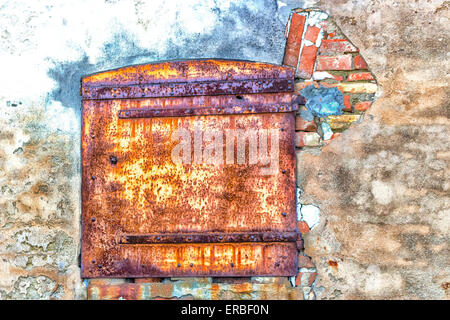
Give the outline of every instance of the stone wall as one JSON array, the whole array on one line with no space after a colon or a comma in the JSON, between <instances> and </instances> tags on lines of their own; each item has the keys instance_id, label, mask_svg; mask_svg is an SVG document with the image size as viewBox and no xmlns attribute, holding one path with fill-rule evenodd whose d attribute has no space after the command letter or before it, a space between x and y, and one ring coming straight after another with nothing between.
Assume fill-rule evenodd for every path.
<instances>
[{"instance_id":1,"label":"stone wall","mask_svg":"<svg viewBox=\"0 0 450 320\"><path fill-rule=\"evenodd\" d=\"M49 1L7 1L0 9L0 64L2 72L0 104L0 299L60 299L119 298L122 292L129 292L131 298L270 298L290 299L409 298L413 299L448 298L449 278L448 232L449 228L449 157L448 53L448 1L438 1L220 1L86 1L80 0L54 4ZM163 60L208 57L253 60L281 64L284 56L286 23L293 8L314 8L329 14L326 40L350 38L352 47L343 51L318 51L319 56L351 55L353 70L338 70L323 63L319 74L299 74L298 91L318 81L328 88L337 88L343 93L344 115L364 115L346 131L349 121L328 121L330 117L318 117L307 126L298 119L298 178L301 226L305 234L305 252L299 256L302 268L297 278L207 279L159 279L153 284L144 279L131 284L127 279L81 281L79 266L80 212L80 111L79 82L82 75L125 65ZM359 54L363 56L378 85L375 103L366 111L368 104L357 104L374 99L373 93L343 91L341 82L371 83L366 71L355 71ZM315 130L314 139L299 139L310 134Z\"/></svg>"}]
</instances>

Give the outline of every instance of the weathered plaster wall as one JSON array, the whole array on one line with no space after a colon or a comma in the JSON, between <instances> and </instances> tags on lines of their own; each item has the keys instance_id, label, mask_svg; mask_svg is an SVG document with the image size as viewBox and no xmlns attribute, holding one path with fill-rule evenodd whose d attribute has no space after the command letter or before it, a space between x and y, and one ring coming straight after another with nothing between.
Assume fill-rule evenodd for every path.
<instances>
[{"instance_id":1,"label":"weathered plaster wall","mask_svg":"<svg viewBox=\"0 0 450 320\"><path fill-rule=\"evenodd\" d=\"M319 276L313 286L317 298L444 298L449 286L448 235L449 225L448 170L449 150L448 59L448 2L444 1L182 1L79 1L55 3L48 1L5 1L0 8L0 161L0 298L85 298L86 291L79 277L80 165L80 115L79 80L82 75L119 66L160 60L209 57L243 59L281 63L284 51L284 25L292 7L316 7L328 12L365 57L381 88L378 99L362 122L335 139L320 152L300 151L302 203L313 204L321 209L320 223L305 237L306 251L318 268Z\"/></svg>"},{"instance_id":2,"label":"weathered plaster wall","mask_svg":"<svg viewBox=\"0 0 450 320\"><path fill-rule=\"evenodd\" d=\"M306 251L318 268L317 294L319 299L376 298L395 298L424 299L449 297L449 232L450 228L449 167L450 128L449 83L449 10L449 1L340 1L322 1L317 5L331 14L343 31L360 50L376 77L380 89L377 100L366 114L363 123L354 126L334 140L317 155L305 153L301 155L303 186L302 203L313 203L321 208L321 221L319 226L306 236Z\"/></svg>"}]
</instances>

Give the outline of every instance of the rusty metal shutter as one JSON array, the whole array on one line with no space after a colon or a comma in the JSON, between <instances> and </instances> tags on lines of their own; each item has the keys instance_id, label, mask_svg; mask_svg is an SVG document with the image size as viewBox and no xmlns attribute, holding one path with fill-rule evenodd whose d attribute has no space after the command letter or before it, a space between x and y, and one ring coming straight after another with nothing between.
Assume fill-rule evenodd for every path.
<instances>
[{"instance_id":1,"label":"rusty metal shutter","mask_svg":"<svg viewBox=\"0 0 450 320\"><path fill-rule=\"evenodd\" d=\"M295 161L294 131L296 106L292 103L294 81L292 69L275 65L244 61L208 60L191 60L132 66L96 74L82 78L82 277L245 276L291 276L297 273L297 247L301 241L296 222ZM206 142L201 139L207 130L245 134L254 130L276 132L279 138L279 158L276 171L271 174L261 174L262 164L250 161L250 141L246 142L244 163L238 161L234 143L240 137L233 137L233 158L213 164L202 162ZM186 154L187 163L174 163L172 152L177 143L172 134L181 129L192 134L192 154Z\"/></svg>"}]
</instances>

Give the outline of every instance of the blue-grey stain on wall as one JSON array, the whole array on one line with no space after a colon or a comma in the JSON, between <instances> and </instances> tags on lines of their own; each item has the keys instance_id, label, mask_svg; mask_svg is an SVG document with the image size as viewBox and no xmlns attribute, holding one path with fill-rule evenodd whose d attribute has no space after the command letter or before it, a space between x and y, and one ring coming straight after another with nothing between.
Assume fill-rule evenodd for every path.
<instances>
[{"instance_id":1,"label":"blue-grey stain on wall","mask_svg":"<svg viewBox=\"0 0 450 320\"><path fill-rule=\"evenodd\" d=\"M179 12L173 22L170 34L161 36L164 40L156 46L143 46L132 28L128 28L126 24L121 24L120 17L116 17L119 21L110 32L115 35L111 37L105 36L105 42L101 48L102 54L99 58L93 60L87 51L78 60L68 61L57 61L50 59L53 63L53 67L48 71L49 76L56 81L57 87L48 95L48 101L60 101L64 107L71 107L78 111L80 107L80 78L88 74L129 65L168 60L179 60L205 58L214 58L247 60L281 64L285 46L284 31L286 19L281 18L288 8L284 5L282 13L274 0L239 0L231 3L219 2L209 10L216 22L214 26L198 33L189 32L186 24L184 12ZM154 28L146 32L163 34L167 31L163 28ZM158 11L149 12L158 21ZM173 10L168 4L168 9L163 6L157 10ZM303 1L294 1L297 6L301 6ZM196 21L202 25L208 26L205 21Z\"/></svg>"},{"instance_id":2,"label":"blue-grey stain on wall","mask_svg":"<svg viewBox=\"0 0 450 320\"><path fill-rule=\"evenodd\" d=\"M299 92L306 100L306 105L307 111L300 114L305 120L312 121L312 116L321 117L327 117L331 115L341 115L344 108L344 98L341 92L336 88L330 88L320 85L320 87L316 87L315 85L309 85Z\"/></svg>"}]
</instances>

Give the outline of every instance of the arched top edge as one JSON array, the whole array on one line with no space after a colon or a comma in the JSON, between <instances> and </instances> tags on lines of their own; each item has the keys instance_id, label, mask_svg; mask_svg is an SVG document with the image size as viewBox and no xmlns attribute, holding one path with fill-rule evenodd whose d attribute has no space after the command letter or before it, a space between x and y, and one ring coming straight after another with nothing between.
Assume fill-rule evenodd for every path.
<instances>
[{"instance_id":1,"label":"arched top edge","mask_svg":"<svg viewBox=\"0 0 450 320\"><path fill-rule=\"evenodd\" d=\"M82 87L120 86L137 85L151 83L167 83L190 82L249 80L266 79L294 79L294 69L289 67L267 63L242 60L206 59L198 59L194 60L169 61L128 66L89 75L82 78Z\"/></svg>"}]
</instances>

